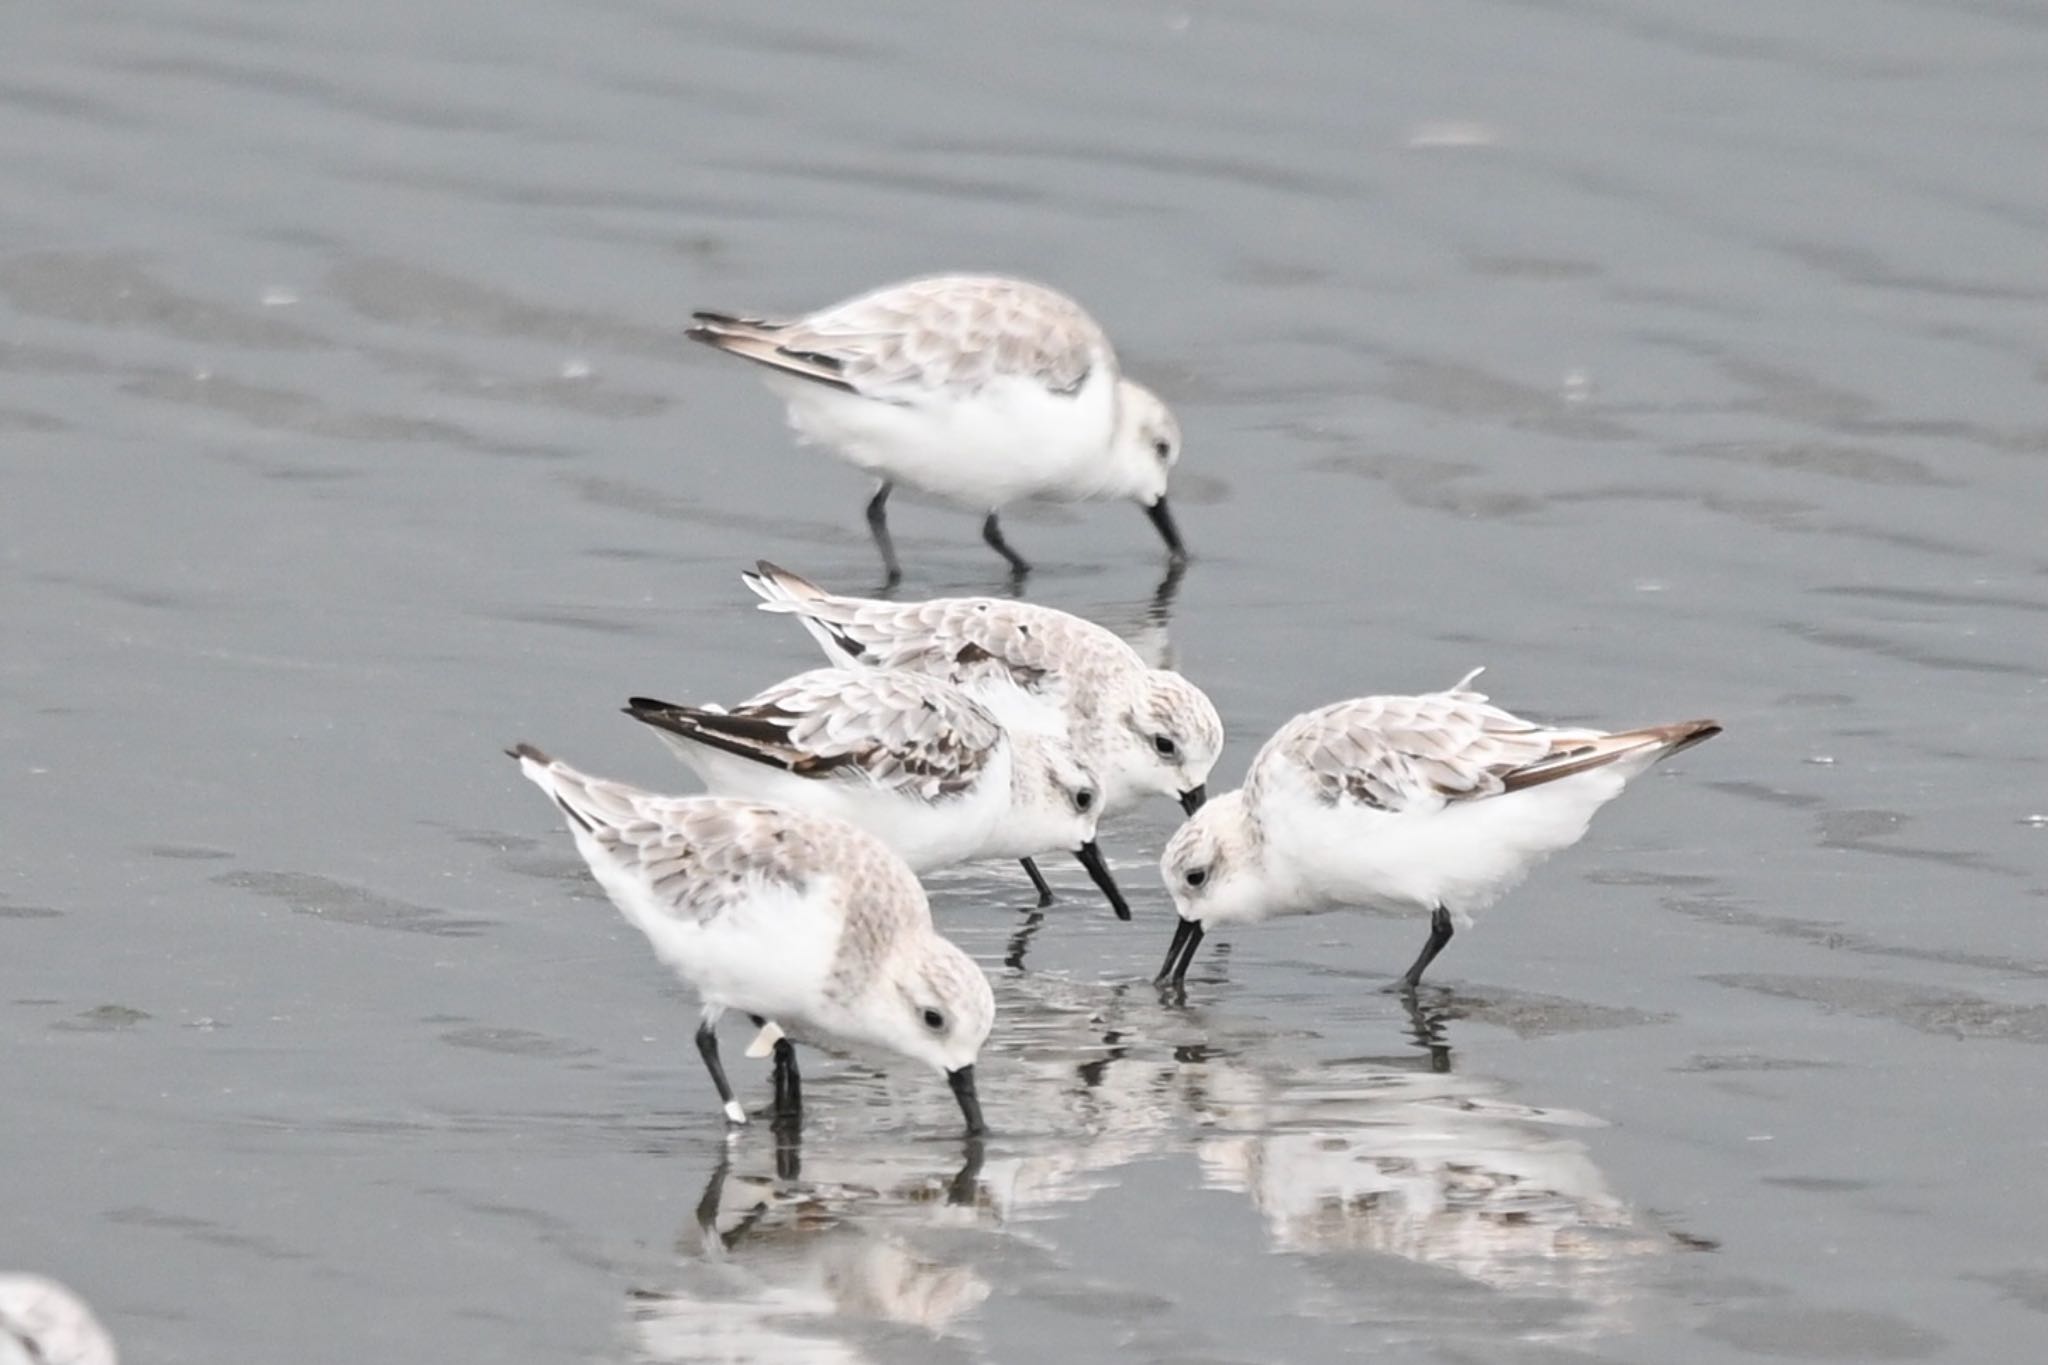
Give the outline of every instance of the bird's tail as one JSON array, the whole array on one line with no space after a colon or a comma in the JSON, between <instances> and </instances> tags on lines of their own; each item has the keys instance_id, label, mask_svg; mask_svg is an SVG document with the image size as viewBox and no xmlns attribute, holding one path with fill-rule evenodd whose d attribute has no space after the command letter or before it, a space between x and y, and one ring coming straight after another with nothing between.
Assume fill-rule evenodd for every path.
<instances>
[{"instance_id":1,"label":"bird's tail","mask_svg":"<svg viewBox=\"0 0 2048 1365\"><path fill-rule=\"evenodd\" d=\"M1656 757L1660 760L1712 738L1721 733L1723 728L1718 721L1710 719L1698 719L1667 725L1647 727L1628 733L1662 746Z\"/></svg>"},{"instance_id":2,"label":"bird's tail","mask_svg":"<svg viewBox=\"0 0 2048 1365\"><path fill-rule=\"evenodd\" d=\"M684 334L691 339L791 376L852 392L856 385L845 375L845 357L821 349L805 349L798 333L791 332L789 323L743 318L703 311L693 313L694 324Z\"/></svg>"},{"instance_id":3,"label":"bird's tail","mask_svg":"<svg viewBox=\"0 0 2048 1365\"><path fill-rule=\"evenodd\" d=\"M1701 719L1580 738L1576 736L1558 745L1553 757L1504 776L1504 789L1510 791L1541 785L1626 760L1642 760L1641 767L1663 759L1718 735L1723 727L1712 719Z\"/></svg>"},{"instance_id":4,"label":"bird's tail","mask_svg":"<svg viewBox=\"0 0 2048 1365\"><path fill-rule=\"evenodd\" d=\"M771 611L800 611L798 604L821 601L830 596L825 590L808 580L769 561L761 560L753 571L742 571L742 582L763 600L761 609Z\"/></svg>"},{"instance_id":5,"label":"bird's tail","mask_svg":"<svg viewBox=\"0 0 2048 1365\"><path fill-rule=\"evenodd\" d=\"M749 319L712 312L700 311L692 314L695 325L686 329L686 336L709 346L769 364L779 364L776 354L779 347L775 334L781 329L779 324L760 319Z\"/></svg>"},{"instance_id":6,"label":"bird's tail","mask_svg":"<svg viewBox=\"0 0 2048 1365\"><path fill-rule=\"evenodd\" d=\"M574 825L593 835L600 830L616 828L635 819L632 788L587 775L551 757L531 744L522 742L504 751L519 762L522 772L555 802Z\"/></svg>"}]
</instances>

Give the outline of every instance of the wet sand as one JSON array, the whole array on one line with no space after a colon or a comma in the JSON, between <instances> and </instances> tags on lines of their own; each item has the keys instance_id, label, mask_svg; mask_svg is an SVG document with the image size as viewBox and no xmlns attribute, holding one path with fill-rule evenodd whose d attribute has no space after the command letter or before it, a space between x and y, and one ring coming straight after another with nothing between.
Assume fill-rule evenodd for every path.
<instances>
[{"instance_id":1,"label":"wet sand","mask_svg":"<svg viewBox=\"0 0 2048 1365\"><path fill-rule=\"evenodd\" d=\"M649 3L287 7L177 0L129 12L38 6L11 17L0 65L0 793L0 1011L7 1260L79 1288L136 1361L1384 1361L2033 1360L2048 1306L2040 1071L2048 1020L2044 639L2048 191L2038 174L2048 20L2022 4L1344 4L691 8ZM1440 959L1414 1013L1383 989L1421 944L1421 922L1326 916L1215 936L1176 1006L1146 985L1172 928L1151 864L1178 814L1164 802L1104 831L1137 916L1116 924L1072 868L1042 919L1009 867L935 877L940 920L996 977L1001 1016L981 1084L996 1137L970 1155L943 1086L815 1060L801 1148L724 1129L689 1041L695 1009L583 874L561 828L498 750L524 737L593 770L682 791L688 775L615 709L632 692L729 700L812 662L802 633L753 613L736 571L763 554L851 590L877 581L856 474L793 445L753 377L680 336L691 307L805 308L883 280L952 266L1045 277L1085 300L1187 428L1175 498L1196 563L1165 595L1154 533L1126 506L1026 509L1006 520L1037 598L1109 622L1207 687L1233 731L1216 788L1295 710L1345 695L1443 686L1477 664L1504 705L1551 719L1616 725L1716 714L1728 733L1656 771ZM894 519L913 594L1001 589L972 517L901 499Z\"/></svg>"}]
</instances>

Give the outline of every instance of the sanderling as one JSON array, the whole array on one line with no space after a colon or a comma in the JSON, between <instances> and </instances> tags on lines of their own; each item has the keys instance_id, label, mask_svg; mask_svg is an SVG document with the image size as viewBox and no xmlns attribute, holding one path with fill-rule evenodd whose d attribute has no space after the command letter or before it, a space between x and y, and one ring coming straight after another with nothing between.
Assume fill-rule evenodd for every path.
<instances>
[{"instance_id":1,"label":"sanderling","mask_svg":"<svg viewBox=\"0 0 2048 1365\"><path fill-rule=\"evenodd\" d=\"M892 586L902 578L886 519L886 502L897 481L986 513L982 536L1021 576L1030 567L1003 538L997 514L1008 504L1030 497L1070 500L1131 499L1143 506L1177 564L1187 557L1167 501L1168 479L1182 448L1179 427L1168 407L1150 390L1123 376L1105 332L1072 300L1041 285L999 277L948 275L895 284L793 319L761 320L698 311L689 337L765 366L768 383L788 404L789 420L801 439L830 448L880 481L867 507L868 522Z\"/></svg>"},{"instance_id":2,"label":"sanderling","mask_svg":"<svg viewBox=\"0 0 2048 1365\"><path fill-rule=\"evenodd\" d=\"M1459 925L1499 899L1538 862L1582 838L1594 812L1653 762L1720 733L1716 721L1698 720L1612 733L1537 725L1488 704L1485 695L1468 690L1477 670L1446 691L1414 696L1374 696L1337 703L1298 716L1280 729L1253 758L1244 786L1207 804L1169 840L1161 871L1181 919L1158 980L1180 983L1208 926L1347 906L1430 915L1430 938L1401 981L1411 991Z\"/></svg>"},{"instance_id":3,"label":"sanderling","mask_svg":"<svg viewBox=\"0 0 2048 1365\"><path fill-rule=\"evenodd\" d=\"M83 1301L61 1284L36 1274L0 1273L0 1365L117 1365L118 1355L112 1339Z\"/></svg>"},{"instance_id":4,"label":"sanderling","mask_svg":"<svg viewBox=\"0 0 2048 1365\"><path fill-rule=\"evenodd\" d=\"M698 991L704 1012L695 1040L731 1123L747 1122L721 1065L715 1029L728 1008L780 1026L774 1033L776 1112L793 1118L802 1106L793 1049L781 1032L816 1043L884 1049L930 1065L946 1075L972 1134L983 1132L973 1064L993 1025L994 997L985 974L963 951L935 931L924 891L903 860L878 839L842 821L758 802L716 797L663 797L581 773L522 743L507 751L562 810L585 862L623 914L648 937L658 957Z\"/></svg>"},{"instance_id":5,"label":"sanderling","mask_svg":"<svg viewBox=\"0 0 2048 1365\"><path fill-rule=\"evenodd\" d=\"M899 603L832 595L795 574L763 560L742 579L763 600L762 610L794 614L835 663L857 667L903 669L944 677L974 693L1007 727L1065 732L1078 757L1102 779L1104 814L1121 809L1141 794L1173 795L1188 813L1199 808L1224 736L1220 718L1206 694L1175 671L1150 668L1132 648L1107 629L1057 609L1006 599L961 598ZM1045 901L1051 894L1034 866L1025 864Z\"/></svg>"},{"instance_id":6,"label":"sanderling","mask_svg":"<svg viewBox=\"0 0 2048 1365\"><path fill-rule=\"evenodd\" d=\"M846 820L883 840L917 872L980 858L1024 858L1058 849L1074 853L1122 920L1131 913L1095 842L1101 788L1062 735L1008 730L979 702L945 679L903 670L826 668L792 677L733 707L687 707L646 698L631 698L625 711L645 723L703 779L713 794L768 801Z\"/></svg>"}]
</instances>

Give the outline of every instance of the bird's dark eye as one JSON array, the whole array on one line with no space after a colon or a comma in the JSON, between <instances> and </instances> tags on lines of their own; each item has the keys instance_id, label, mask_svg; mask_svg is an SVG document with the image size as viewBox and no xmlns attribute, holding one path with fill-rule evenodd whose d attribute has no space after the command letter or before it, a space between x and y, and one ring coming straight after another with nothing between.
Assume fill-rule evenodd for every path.
<instances>
[{"instance_id":1,"label":"bird's dark eye","mask_svg":"<svg viewBox=\"0 0 2048 1365\"><path fill-rule=\"evenodd\" d=\"M1092 808L1096 796L1091 790L1083 789L1076 792L1073 798L1077 811L1085 813Z\"/></svg>"},{"instance_id":2,"label":"bird's dark eye","mask_svg":"<svg viewBox=\"0 0 2048 1365\"><path fill-rule=\"evenodd\" d=\"M1192 887L1199 887L1205 883L1208 878L1208 870L1204 868L1196 868L1188 871L1185 875L1185 882Z\"/></svg>"},{"instance_id":3,"label":"bird's dark eye","mask_svg":"<svg viewBox=\"0 0 2048 1365\"><path fill-rule=\"evenodd\" d=\"M1164 439L1155 440L1153 448L1157 458L1164 461L1171 457L1172 450L1171 443Z\"/></svg>"},{"instance_id":4,"label":"bird's dark eye","mask_svg":"<svg viewBox=\"0 0 2048 1365\"><path fill-rule=\"evenodd\" d=\"M938 1009L927 1008L922 1011L922 1021L927 1028L935 1032L944 1030L945 1025L945 1018Z\"/></svg>"},{"instance_id":5,"label":"bird's dark eye","mask_svg":"<svg viewBox=\"0 0 2048 1365\"><path fill-rule=\"evenodd\" d=\"M1168 735L1159 735L1154 737L1153 743L1157 753L1163 757L1172 758L1177 754L1178 748L1176 742Z\"/></svg>"}]
</instances>

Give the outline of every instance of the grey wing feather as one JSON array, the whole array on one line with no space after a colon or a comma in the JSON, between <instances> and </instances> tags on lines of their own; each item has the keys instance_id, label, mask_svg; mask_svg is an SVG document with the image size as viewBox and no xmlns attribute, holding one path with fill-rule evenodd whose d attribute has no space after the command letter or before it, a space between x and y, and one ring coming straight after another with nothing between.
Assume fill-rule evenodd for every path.
<instances>
[{"instance_id":1,"label":"grey wing feather","mask_svg":"<svg viewBox=\"0 0 2048 1365\"><path fill-rule=\"evenodd\" d=\"M969 685L1001 672L1026 691L1042 692L1058 684L1061 672L1143 670L1144 662L1127 644L1105 628L1056 609L994 598L952 598L900 604L864 599L830 597L777 605L818 622L848 654L867 667L910 670Z\"/></svg>"},{"instance_id":2,"label":"grey wing feather","mask_svg":"<svg viewBox=\"0 0 2048 1365\"><path fill-rule=\"evenodd\" d=\"M895 854L877 839L843 822L760 802L714 797L662 797L621 783L595 778L529 750L517 753L528 776L544 788L596 848L586 856L607 858L617 873L645 884L664 913L683 920L710 921L757 897L763 888L782 887L801 895L821 878L837 878L849 887L845 900L848 935L889 935L891 924L908 919L930 926L929 906L915 877Z\"/></svg>"},{"instance_id":3,"label":"grey wing feather","mask_svg":"<svg viewBox=\"0 0 2048 1365\"><path fill-rule=\"evenodd\" d=\"M786 728L790 750L799 757L790 765L793 771L850 776L927 801L935 801L970 788L979 781L1000 749L1005 734L987 710L941 679L899 671L816 670L775 686L733 709L734 717L773 717Z\"/></svg>"},{"instance_id":4,"label":"grey wing feather","mask_svg":"<svg viewBox=\"0 0 2048 1365\"><path fill-rule=\"evenodd\" d=\"M868 396L912 403L935 390L974 390L1003 377L1031 378L1060 393L1078 389L1096 364L1114 365L1114 355L1102 331L1077 304L1054 291L1020 280L950 275L885 288L774 328L774 341L783 352L829 370L835 379Z\"/></svg>"},{"instance_id":5,"label":"grey wing feather","mask_svg":"<svg viewBox=\"0 0 2048 1365\"><path fill-rule=\"evenodd\" d=\"M644 881L670 915L686 920L711 920L764 886L779 885L800 892L824 864L804 821L773 805L721 798L662 798L623 784L590 777L556 763L548 770L556 800L624 874Z\"/></svg>"},{"instance_id":6,"label":"grey wing feather","mask_svg":"<svg viewBox=\"0 0 2048 1365\"><path fill-rule=\"evenodd\" d=\"M1491 705L1461 684L1455 690L1414 696L1375 696L1340 703L1297 717L1272 738L1255 759L1248 786L1255 801L1259 789L1276 780L1282 765L1304 774L1323 801L1348 801L1386 811L1496 795L1506 790L1516 773L1549 760L1563 748L1597 739L1598 732L1551 729L1522 719Z\"/></svg>"}]
</instances>

